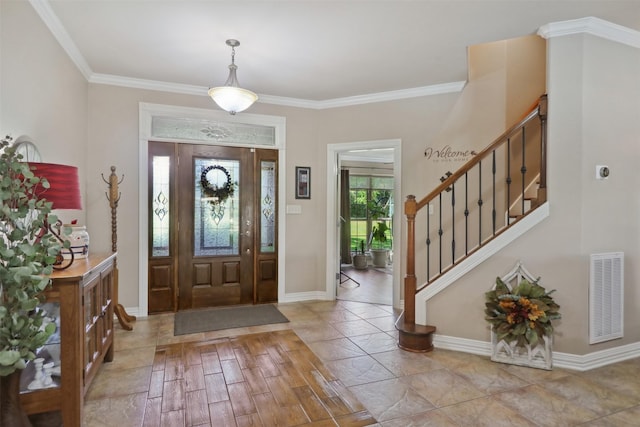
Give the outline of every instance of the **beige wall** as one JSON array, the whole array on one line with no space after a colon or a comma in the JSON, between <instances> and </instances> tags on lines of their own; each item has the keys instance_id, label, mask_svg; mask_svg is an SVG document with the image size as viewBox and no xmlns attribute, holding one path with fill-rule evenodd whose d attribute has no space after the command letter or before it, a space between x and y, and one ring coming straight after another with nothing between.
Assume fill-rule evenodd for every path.
<instances>
[{"instance_id":1,"label":"beige wall","mask_svg":"<svg viewBox=\"0 0 640 427\"><path fill-rule=\"evenodd\" d=\"M285 191L286 204L302 205L302 214L285 216L286 236L285 272L287 287L285 293L324 292L326 284L326 145L332 143L393 138L403 138L403 151L407 159L420 159L433 129L446 118L447 109L442 107L451 104L458 95L453 94L405 101L320 111L258 104L250 109L251 114L265 114L286 117L286 168L288 181ZM110 249L110 229L103 224L109 225L109 210L105 209L104 188L100 173L107 174L111 165L116 165L118 174L126 176L120 187L122 194L118 214L120 286L120 302L127 307L137 307L138 301L138 156L138 103L142 102L214 109L211 99L205 97L189 96L100 85L89 85L89 144L91 153L87 168L93 172L88 178L90 220L88 224L91 231L93 248ZM310 166L312 173L311 200L294 199L293 179L296 166ZM434 111L425 117L424 111Z\"/></svg>"},{"instance_id":2,"label":"beige wall","mask_svg":"<svg viewBox=\"0 0 640 427\"><path fill-rule=\"evenodd\" d=\"M524 113L528 112L533 102L545 92L545 64L546 42L538 36L526 36L519 38L483 44L469 47L469 80L442 123L430 125L437 133L427 145L439 149L449 146L455 151L475 150L479 152L501 135L508 128L521 119ZM415 193L418 200L440 183L439 178L449 171L454 172L464 164L468 159L422 159L422 168L428 167L429 172L420 177L423 187ZM443 225L443 268L447 267L451 261L450 249L451 235L450 217L452 193L446 193L442 199ZM456 190L456 247L456 255L461 256L465 249L463 234L465 229L464 202L464 186L459 185ZM430 278L438 273L440 250L437 230L440 226L438 215L429 217L431 230L429 234L432 241L429 257L431 261ZM427 245L416 244L416 274L419 285L427 282ZM426 240L427 232L426 228L427 218L426 209L416 215L416 240L421 242ZM478 216L471 214L469 218L469 249L473 248L478 239ZM477 200L477 168L469 177L470 211L476 206L472 201ZM488 203L485 207L481 229L485 231L482 238L486 239L492 227L492 219L487 209ZM490 182L493 178L490 167L484 166L482 182ZM506 197L498 190L496 197L498 211L501 203L506 203ZM497 161L505 163L506 157L503 150L497 153ZM481 198L486 201L493 200L488 187L484 186L487 191ZM437 198L432 204L436 213L441 210ZM416 177L416 169L411 169L408 176Z\"/></svg>"},{"instance_id":3,"label":"beige wall","mask_svg":"<svg viewBox=\"0 0 640 427\"><path fill-rule=\"evenodd\" d=\"M60 218L66 222L76 218L81 225L86 219L87 202L83 192L86 188L87 128L87 82L57 42L28 2L9 2L1 1L0 6L0 112L0 133L17 138L22 135L30 135L39 149L43 162L68 164L78 167L83 200L84 211L56 211Z\"/></svg>"},{"instance_id":4,"label":"beige wall","mask_svg":"<svg viewBox=\"0 0 640 427\"><path fill-rule=\"evenodd\" d=\"M511 244L428 303L428 320L437 326L440 334L489 341L489 329L483 319L483 292L491 288L496 276L505 274L521 259L531 273L541 277L541 282L547 289L556 289L555 299L561 306L562 319L558 322L554 349L562 352L582 354L640 341L640 331L636 326L640 320L637 308L640 304L638 255L640 200L635 190L640 183L640 178L636 172L640 143L640 50L591 36L566 36L548 40L548 83L549 105L548 140L548 178L550 217L527 234ZM588 315L589 254L622 251L625 255L625 338L589 346ZM607 164L612 172L608 180L598 181L594 178L596 164Z\"/></svg>"}]
</instances>

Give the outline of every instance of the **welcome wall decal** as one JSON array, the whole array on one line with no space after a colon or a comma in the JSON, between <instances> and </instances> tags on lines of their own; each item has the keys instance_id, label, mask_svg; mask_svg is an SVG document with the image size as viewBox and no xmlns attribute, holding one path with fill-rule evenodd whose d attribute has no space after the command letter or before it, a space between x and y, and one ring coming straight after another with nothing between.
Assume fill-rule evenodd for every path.
<instances>
[{"instance_id":1,"label":"welcome wall decal","mask_svg":"<svg viewBox=\"0 0 640 427\"><path fill-rule=\"evenodd\" d=\"M424 156L429 160L436 162L463 162L463 163L467 161L478 153L474 150L455 150L448 145L446 145L440 148L427 147L424 152Z\"/></svg>"}]
</instances>

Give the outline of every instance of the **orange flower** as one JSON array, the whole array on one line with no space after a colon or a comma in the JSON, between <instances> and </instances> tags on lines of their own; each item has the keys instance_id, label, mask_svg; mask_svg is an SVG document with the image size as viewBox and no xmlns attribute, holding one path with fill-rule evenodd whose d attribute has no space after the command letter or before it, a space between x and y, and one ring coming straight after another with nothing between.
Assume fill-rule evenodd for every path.
<instances>
[{"instance_id":1,"label":"orange flower","mask_svg":"<svg viewBox=\"0 0 640 427\"><path fill-rule=\"evenodd\" d=\"M515 308L515 304L513 301L505 300L501 300L499 304L501 308L506 309L511 309Z\"/></svg>"}]
</instances>

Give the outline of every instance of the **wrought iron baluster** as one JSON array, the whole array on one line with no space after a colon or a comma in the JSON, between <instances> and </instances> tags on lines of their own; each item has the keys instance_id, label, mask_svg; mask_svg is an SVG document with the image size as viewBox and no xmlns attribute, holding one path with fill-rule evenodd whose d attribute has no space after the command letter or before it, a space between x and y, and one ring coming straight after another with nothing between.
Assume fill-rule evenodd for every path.
<instances>
[{"instance_id":1,"label":"wrought iron baluster","mask_svg":"<svg viewBox=\"0 0 640 427\"><path fill-rule=\"evenodd\" d=\"M507 137L507 176L506 180L507 188L507 227L510 223L511 215L510 208L511 204L510 203L510 187L512 182L511 175L511 139Z\"/></svg>"},{"instance_id":2,"label":"wrought iron baluster","mask_svg":"<svg viewBox=\"0 0 640 427\"><path fill-rule=\"evenodd\" d=\"M525 213L525 180L527 169L525 159L526 142L525 133L525 129L523 125L522 130L522 168L521 166L522 182L521 201L522 209L521 214L524 215Z\"/></svg>"},{"instance_id":3,"label":"wrought iron baluster","mask_svg":"<svg viewBox=\"0 0 640 427\"><path fill-rule=\"evenodd\" d=\"M451 206L452 210L451 219L451 227L452 231L451 244L451 251L452 257L451 264L455 264L455 183L452 183L451 188Z\"/></svg>"},{"instance_id":4,"label":"wrought iron baluster","mask_svg":"<svg viewBox=\"0 0 640 427\"><path fill-rule=\"evenodd\" d=\"M464 212L465 218L465 255L469 254L468 253L469 240L468 233L468 219L469 215L468 202L468 172L465 172L465 208Z\"/></svg>"},{"instance_id":5,"label":"wrought iron baluster","mask_svg":"<svg viewBox=\"0 0 640 427\"><path fill-rule=\"evenodd\" d=\"M493 201L492 206L493 204L492 211L492 232L494 236L496 233L496 150L492 150L492 197Z\"/></svg>"},{"instance_id":6,"label":"wrought iron baluster","mask_svg":"<svg viewBox=\"0 0 640 427\"><path fill-rule=\"evenodd\" d=\"M430 273L430 247L431 243L430 234L430 215L431 203L427 204L427 236L426 240L427 250L427 282L429 282L431 276Z\"/></svg>"},{"instance_id":7,"label":"wrought iron baluster","mask_svg":"<svg viewBox=\"0 0 640 427\"><path fill-rule=\"evenodd\" d=\"M478 236L479 240L478 242L478 246L482 246L482 207L483 203L482 196L482 161L478 161L478 191L479 191L478 198Z\"/></svg>"},{"instance_id":8,"label":"wrought iron baluster","mask_svg":"<svg viewBox=\"0 0 640 427\"><path fill-rule=\"evenodd\" d=\"M442 273L442 237L443 233L442 222L442 193L440 193L439 196L439 227L438 231L439 239L439 273Z\"/></svg>"}]
</instances>

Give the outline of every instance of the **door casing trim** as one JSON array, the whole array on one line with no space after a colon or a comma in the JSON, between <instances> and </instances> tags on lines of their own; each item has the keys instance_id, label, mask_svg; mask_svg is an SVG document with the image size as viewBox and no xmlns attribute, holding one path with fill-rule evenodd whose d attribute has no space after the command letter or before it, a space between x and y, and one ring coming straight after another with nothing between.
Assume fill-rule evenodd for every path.
<instances>
[{"instance_id":1,"label":"door casing trim","mask_svg":"<svg viewBox=\"0 0 640 427\"><path fill-rule=\"evenodd\" d=\"M337 189L339 169L339 154L354 150L365 150L370 149L393 148L394 175L394 204L396 212L393 219L393 240L394 244L392 265L393 279L392 304L394 308L401 308L400 291L401 266L403 242L402 235L403 203L401 199L402 191L401 186L402 180L401 159L401 139L380 140L327 144L327 217L326 278L326 299L335 300L337 282L336 273L340 271L340 266L336 265L339 251L339 243L336 230L339 219L337 196Z\"/></svg>"},{"instance_id":2,"label":"door casing trim","mask_svg":"<svg viewBox=\"0 0 640 427\"><path fill-rule=\"evenodd\" d=\"M138 304L137 316L148 317L148 199L148 170L148 143L150 139L158 141L165 141L194 144L199 143L214 145L226 145L238 147L274 149L278 151L278 290L278 300L284 300L286 287L285 268L284 262L285 258L286 214L285 204L286 172L285 151L286 143L286 117L252 114L230 115L224 112L206 109L147 103L140 102L139 107L139 174L138 178L139 190L139 222L138 251L139 255ZM152 123L153 117L160 117L204 119L225 123L241 123L253 125L272 126L275 130L275 145L226 144L208 140L196 141L198 140L165 139L152 136Z\"/></svg>"}]
</instances>

